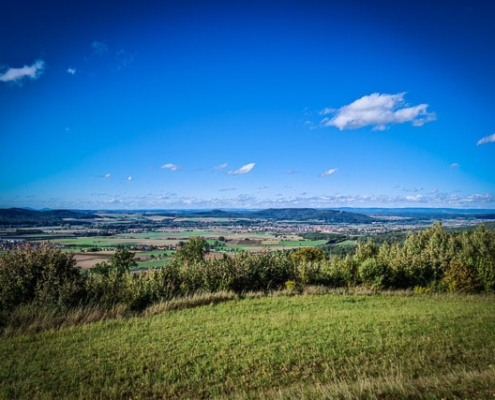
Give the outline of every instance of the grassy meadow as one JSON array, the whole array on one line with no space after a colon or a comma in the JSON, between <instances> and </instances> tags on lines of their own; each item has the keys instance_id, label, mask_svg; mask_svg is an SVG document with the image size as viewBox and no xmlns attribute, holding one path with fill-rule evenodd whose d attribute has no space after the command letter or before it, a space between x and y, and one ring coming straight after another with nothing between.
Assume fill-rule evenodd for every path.
<instances>
[{"instance_id":1,"label":"grassy meadow","mask_svg":"<svg viewBox=\"0 0 495 400\"><path fill-rule=\"evenodd\" d=\"M2 337L0 343L0 399L91 398L392 398L493 398L495 394L495 298L491 295L414 295L410 292L384 292L380 294L347 294L343 291L329 294L311 294L307 292L302 295L290 296L285 292L269 296L247 295L241 298L227 293L189 299L189 305L212 302L199 307L176 309L188 306L188 301L154 304L133 318L112 319L37 333L16 333Z\"/></svg>"}]
</instances>

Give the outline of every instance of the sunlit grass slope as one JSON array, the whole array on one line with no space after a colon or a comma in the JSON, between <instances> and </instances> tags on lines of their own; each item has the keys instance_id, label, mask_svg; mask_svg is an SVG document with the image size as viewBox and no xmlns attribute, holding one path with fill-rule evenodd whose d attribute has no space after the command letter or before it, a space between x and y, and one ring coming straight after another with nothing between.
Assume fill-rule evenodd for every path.
<instances>
[{"instance_id":1,"label":"sunlit grass slope","mask_svg":"<svg viewBox=\"0 0 495 400\"><path fill-rule=\"evenodd\" d=\"M195 308L164 312L156 315L125 320L109 320L61 330L0 339L0 398L208 398L212 397L245 398L443 398L491 398L495 393L495 303L493 297L412 296L394 295L347 296L333 294L251 298Z\"/></svg>"}]
</instances>

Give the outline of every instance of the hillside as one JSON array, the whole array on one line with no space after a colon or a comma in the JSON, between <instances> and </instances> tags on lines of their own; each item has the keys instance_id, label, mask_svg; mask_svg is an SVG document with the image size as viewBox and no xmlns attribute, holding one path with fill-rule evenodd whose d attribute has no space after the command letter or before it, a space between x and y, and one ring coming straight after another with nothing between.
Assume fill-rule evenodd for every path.
<instances>
[{"instance_id":1,"label":"hillside","mask_svg":"<svg viewBox=\"0 0 495 400\"><path fill-rule=\"evenodd\" d=\"M167 303L150 310L143 317L102 321L78 327L5 337L0 340L0 398L10 399L55 398L143 398L147 399L258 398L318 399L325 398L426 398L492 398L494 385L493 352L495 345L494 297L410 296L304 295L235 300L209 306L166 312Z\"/></svg>"},{"instance_id":2,"label":"hillside","mask_svg":"<svg viewBox=\"0 0 495 400\"><path fill-rule=\"evenodd\" d=\"M19 208L10 208L8 209L0 209L0 225L20 226L24 225L35 226L58 224L62 223L67 220L78 220L78 223L86 223L82 220L98 218L98 216L90 213L81 212L66 210L47 210L41 211Z\"/></svg>"},{"instance_id":3,"label":"hillside","mask_svg":"<svg viewBox=\"0 0 495 400\"><path fill-rule=\"evenodd\" d=\"M174 212L160 213L159 215L171 217L192 218L216 218L247 219L263 219L283 221L315 221L329 223L370 223L378 219L362 214L339 210L326 210L307 208L283 208L279 209L271 208L266 210L240 212L216 210L204 211Z\"/></svg>"},{"instance_id":4,"label":"hillside","mask_svg":"<svg viewBox=\"0 0 495 400\"><path fill-rule=\"evenodd\" d=\"M314 221L320 221L330 223L370 223L376 220L368 216L361 214L351 212L331 210L324 210L308 208L292 208L272 209L274 208L246 214L252 218L258 218L278 220Z\"/></svg>"},{"instance_id":5,"label":"hillside","mask_svg":"<svg viewBox=\"0 0 495 400\"><path fill-rule=\"evenodd\" d=\"M339 210L369 215L382 216L390 216L403 217L412 219L435 220L441 220L447 218L462 218L485 219L495 219L495 210L491 209L466 209L444 208L356 208L342 207Z\"/></svg>"}]
</instances>

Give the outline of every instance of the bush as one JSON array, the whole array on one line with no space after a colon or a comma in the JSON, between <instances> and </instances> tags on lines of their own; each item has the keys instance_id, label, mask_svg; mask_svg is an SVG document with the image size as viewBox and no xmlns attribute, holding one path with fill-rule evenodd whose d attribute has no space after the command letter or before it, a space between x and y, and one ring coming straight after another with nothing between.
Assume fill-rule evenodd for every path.
<instances>
[{"instance_id":1,"label":"bush","mask_svg":"<svg viewBox=\"0 0 495 400\"><path fill-rule=\"evenodd\" d=\"M387 280L387 269L384 264L380 263L374 258L368 258L361 263L358 268L359 276L361 280L364 284L379 288L383 287Z\"/></svg>"},{"instance_id":2,"label":"bush","mask_svg":"<svg viewBox=\"0 0 495 400\"><path fill-rule=\"evenodd\" d=\"M0 309L11 310L20 305L34 301L47 305L55 305L61 307L68 307L76 304L83 300L84 296L82 280L79 270L76 266L76 262L72 255L51 248L49 244L44 244L39 246L29 245L23 245L12 251L3 254L0 258Z\"/></svg>"}]
</instances>

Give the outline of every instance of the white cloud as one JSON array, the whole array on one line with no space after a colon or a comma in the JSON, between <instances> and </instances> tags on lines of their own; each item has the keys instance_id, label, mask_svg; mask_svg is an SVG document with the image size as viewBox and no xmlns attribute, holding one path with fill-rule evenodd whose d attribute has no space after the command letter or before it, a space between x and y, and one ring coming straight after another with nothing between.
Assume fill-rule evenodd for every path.
<instances>
[{"instance_id":1,"label":"white cloud","mask_svg":"<svg viewBox=\"0 0 495 400\"><path fill-rule=\"evenodd\" d=\"M436 119L436 114L427 111L428 104L422 104L415 106L409 106L404 100L405 93L391 94L385 94L373 93L373 94L361 97L350 104L344 106L337 110L326 108L320 111L320 115L325 115L334 114L333 117L325 117L320 124L326 127L334 126L341 130L356 129L367 126L373 126L373 130L385 130L389 124L399 124L409 122L414 126L421 126Z\"/></svg>"},{"instance_id":2,"label":"white cloud","mask_svg":"<svg viewBox=\"0 0 495 400\"><path fill-rule=\"evenodd\" d=\"M470 203L476 203L491 204L495 203L495 194L493 193L484 193L482 194L472 194L467 196L464 200L465 202Z\"/></svg>"},{"instance_id":3,"label":"white cloud","mask_svg":"<svg viewBox=\"0 0 495 400\"><path fill-rule=\"evenodd\" d=\"M94 50L95 53L101 55L107 52L108 50L108 46L102 42L94 41L91 45L91 46Z\"/></svg>"},{"instance_id":4,"label":"white cloud","mask_svg":"<svg viewBox=\"0 0 495 400\"><path fill-rule=\"evenodd\" d=\"M424 200L424 197L421 195L416 195L414 196L407 196L404 198L408 201L415 202L420 202Z\"/></svg>"},{"instance_id":5,"label":"white cloud","mask_svg":"<svg viewBox=\"0 0 495 400\"><path fill-rule=\"evenodd\" d=\"M330 169L326 171L325 171L318 176L322 177L326 177L332 175L338 171L338 169L334 168L335 169Z\"/></svg>"},{"instance_id":6,"label":"white cloud","mask_svg":"<svg viewBox=\"0 0 495 400\"><path fill-rule=\"evenodd\" d=\"M75 75L76 71L76 69L74 68L68 68L66 72L69 74L74 75Z\"/></svg>"},{"instance_id":7,"label":"white cloud","mask_svg":"<svg viewBox=\"0 0 495 400\"><path fill-rule=\"evenodd\" d=\"M478 141L477 144L478 146L489 143L495 142L495 133L491 135L483 138Z\"/></svg>"},{"instance_id":8,"label":"white cloud","mask_svg":"<svg viewBox=\"0 0 495 400\"><path fill-rule=\"evenodd\" d=\"M111 173L108 173L104 175L104 179L105 178L107 179L111 177Z\"/></svg>"},{"instance_id":9,"label":"white cloud","mask_svg":"<svg viewBox=\"0 0 495 400\"><path fill-rule=\"evenodd\" d=\"M177 165L172 163L168 163L161 166L162 169L170 169L172 171L176 171L180 169L180 166Z\"/></svg>"},{"instance_id":10,"label":"white cloud","mask_svg":"<svg viewBox=\"0 0 495 400\"><path fill-rule=\"evenodd\" d=\"M132 181L133 179L133 177L132 176L128 176L127 181Z\"/></svg>"},{"instance_id":11,"label":"white cloud","mask_svg":"<svg viewBox=\"0 0 495 400\"><path fill-rule=\"evenodd\" d=\"M322 109L319 113L319 115L326 115L334 113L338 111L337 109L331 108L325 107L327 108Z\"/></svg>"},{"instance_id":12,"label":"white cloud","mask_svg":"<svg viewBox=\"0 0 495 400\"><path fill-rule=\"evenodd\" d=\"M417 187L413 188L403 188L403 191L406 192L416 193L421 192L424 190L422 187Z\"/></svg>"},{"instance_id":13,"label":"white cloud","mask_svg":"<svg viewBox=\"0 0 495 400\"><path fill-rule=\"evenodd\" d=\"M42 60L37 60L30 66L26 65L20 68L10 68L4 73L0 75L0 81L5 82L13 82L17 83L25 78L29 78L33 80L38 79L44 71L45 67L45 62Z\"/></svg>"},{"instance_id":14,"label":"white cloud","mask_svg":"<svg viewBox=\"0 0 495 400\"><path fill-rule=\"evenodd\" d=\"M461 166L457 163L453 163L449 166L452 168L457 168Z\"/></svg>"},{"instance_id":15,"label":"white cloud","mask_svg":"<svg viewBox=\"0 0 495 400\"><path fill-rule=\"evenodd\" d=\"M239 169L234 171L229 171L228 174L231 175L236 175L249 173L255 166L255 163L250 163L243 166Z\"/></svg>"},{"instance_id":16,"label":"white cloud","mask_svg":"<svg viewBox=\"0 0 495 400\"><path fill-rule=\"evenodd\" d=\"M226 168L228 164L226 163L224 163L220 165L214 167L213 170L218 171L216 170L220 170Z\"/></svg>"}]
</instances>

